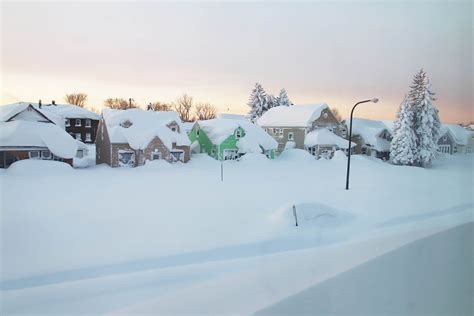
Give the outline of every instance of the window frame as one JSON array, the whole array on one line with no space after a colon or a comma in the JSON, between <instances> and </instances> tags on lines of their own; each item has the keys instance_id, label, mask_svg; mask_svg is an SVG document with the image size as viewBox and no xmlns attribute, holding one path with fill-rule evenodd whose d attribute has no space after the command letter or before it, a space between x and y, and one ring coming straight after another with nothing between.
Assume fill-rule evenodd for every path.
<instances>
[{"instance_id":1,"label":"window frame","mask_svg":"<svg viewBox=\"0 0 474 316\"><path fill-rule=\"evenodd\" d=\"M294 141L294 132L288 132L287 136L287 140L290 141ZM291 139L290 137L291 134Z\"/></svg>"},{"instance_id":2,"label":"window frame","mask_svg":"<svg viewBox=\"0 0 474 316\"><path fill-rule=\"evenodd\" d=\"M41 154L39 150L34 150L36 151L29 151L28 153L29 159L41 159ZM34 154L35 152L37 156L36 157L32 157L33 152Z\"/></svg>"},{"instance_id":3,"label":"window frame","mask_svg":"<svg viewBox=\"0 0 474 316\"><path fill-rule=\"evenodd\" d=\"M70 123L70 119L65 119L65 127L70 127L71 126Z\"/></svg>"},{"instance_id":4,"label":"window frame","mask_svg":"<svg viewBox=\"0 0 474 316\"><path fill-rule=\"evenodd\" d=\"M91 119L86 119L85 122L85 127L88 128L92 127L92 124Z\"/></svg>"},{"instance_id":5,"label":"window frame","mask_svg":"<svg viewBox=\"0 0 474 316\"><path fill-rule=\"evenodd\" d=\"M85 141L92 141L92 134L90 133L86 133L85 136Z\"/></svg>"},{"instance_id":6,"label":"window frame","mask_svg":"<svg viewBox=\"0 0 474 316\"><path fill-rule=\"evenodd\" d=\"M82 123L81 119L75 119L75 127L82 127Z\"/></svg>"}]
</instances>

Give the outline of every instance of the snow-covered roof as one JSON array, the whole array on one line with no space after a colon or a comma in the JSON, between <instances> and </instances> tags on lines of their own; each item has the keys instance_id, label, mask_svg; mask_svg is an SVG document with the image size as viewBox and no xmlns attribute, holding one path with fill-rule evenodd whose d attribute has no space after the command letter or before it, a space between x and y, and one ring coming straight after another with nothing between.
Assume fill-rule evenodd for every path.
<instances>
[{"instance_id":1,"label":"snow-covered roof","mask_svg":"<svg viewBox=\"0 0 474 316\"><path fill-rule=\"evenodd\" d=\"M0 107L0 116L4 120L24 110L31 104L34 108L38 110L53 121L55 121L59 119L62 120L69 118L87 118L95 120L99 120L100 116L93 112L72 104L58 104L54 105L48 104L42 104L42 107L40 108L38 103L30 102L20 102L8 105ZM10 116L4 119L4 115Z\"/></svg>"},{"instance_id":2,"label":"snow-covered roof","mask_svg":"<svg viewBox=\"0 0 474 316\"><path fill-rule=\"evenodd\" d=\"M190 142L184 130L184 126L181 122L177 113L173 111L162 112L148 111L144 111L141 109L130 109L124 110L104 109L102 114L106 124L111 143L128 143L133 149L144 149L155 137L159 137L166 147L172 148L172 142L179 146L189 146ZM172 122L176 122L181 131L172 131L167 125ZM122 124L128 121L132 124L128 127L123 127Z\"/></svg>"},{"instance_id":3,"label":"snow-covered roof","mask_svg":"<svg viewBox=\"0 0 474 316\"><path fill-rule=\"evenodd\" d=\"M76 154L78 146L78 142L61 128L54 124L28 121L19 121L4 122L0 122L0 147L47 147L55 155L59 157L68 159L73 158Z\"/></svg>"},{"instance_id":4,"label":"snow-covered roof","mask_svg":"<svg viewBox=\"0 0 474 316\"><path fill-rule=\"evenodd\" d=\"M364 142L379 151L389 151L390 147L390 142L378 136L385 130L391 133L391 128L386 125L389 124L389 121L381 121L365 119L357 118L353 118L352 131L353 135L357 135L361 136Z\"/></svg>"},{"instance_id":5,"label":"snow-covered roof","mask_svg":"<svg viewBox=\"0 0 474 316\"><path fill-rule=\"evenodd\" d=\"M216 118L221 119L231 119L242 120L246 120L247 122L248 118L247 119L246 115L237 114L225 113L220 113L218 114L217 114Z\"/></svg>"},{"instance_id":6,"label":"snow-covered roof","mask_svg":"<svg viewBox=\"0 0 474 316\"><path fill-rule=\"evenodd\" d=\"M340 148L346 148L348 145L348 140L338 136L332 132L325 128L320 128L312 131L306 135L304 143L306 147L312 147L318 145L322 146L327 145L327 146L334 145L338 146ZM351 148L357 145L351 141Z\"/></svg>"},{"instance_id":7,"label":"snow-covered roof","mask_svg":"<svg viewBox=\"0 0 474 316\"><path fill-rule=\"evenodd\" d=\"M440 134L441 136L445 134L445 133L449 131L453 138L456 143L462 145L467 145L469 142L470 138L474 137L474 132L467 130L461 126L454 124L442 124L441 128L441 132Z\"/></svg>"},{"instance_id":8,"label":"snow-covered roof","mask_svg":"<svg viewBox=\"0 0 474 316\"><path fill-rule=\"evenodd\" d=\"M184 122L182 123L184 128L184 130L187 132L185 133L189 133L192 129L195 124L195 122Z\"/></svg>"},{"instance_id":9,"label":"snow-covered roof","mask_svg":"<svg viewBox=\"0 0 474 316\"><path fill-rule=\"evenodd\" d=\"M234 134L235 130L239 127L243 129L246 134L237 141L237 146L241 152L254 152L256 153L261 152L261 147L265 150L277 149L278 143L260 127L246 120L224 119L210 119L212 120L198 121L199 127L204 131L213 144L220 144L230 136Z\"/></svg>"},{"instance_id":10,"label":"snow-covered roof","mask_svg":"<svg viewBox=\"0 0 474 316\"><path fill-rule=\"evenodd\" d=\"M306 127L319 118L323 110L328 108L328 105L324 103L319 103L320 104L297 105L286 107L288 106L280 106L272 108L266 112L257 120L257 124L261 126L268 127L274 126L277 127Z\"/></svg>"}]
</instances>

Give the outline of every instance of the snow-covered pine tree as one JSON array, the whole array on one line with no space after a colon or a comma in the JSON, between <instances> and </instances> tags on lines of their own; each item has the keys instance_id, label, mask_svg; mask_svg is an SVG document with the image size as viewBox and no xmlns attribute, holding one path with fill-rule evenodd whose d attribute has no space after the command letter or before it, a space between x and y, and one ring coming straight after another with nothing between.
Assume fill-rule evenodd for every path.
<instances>
[{"instance_id":1,"label":"snow-covered pine tree","mask_svg":"<svg viewBox=\"0 0 474 316\"><path fill-rule=\"evenodd\" d=\"M279 97L277 98L278 102L278 106L291 106L292 104L288 97L287 93L285 89L281 89L280 94L279 92Z\"/></svg>"},{"instance_id":2,"label":"snow-covered pine tree","mask_svg":"<svg viewBox=\"0 0 474 316\"><path fill-rule=\"evenodd\" d=\"M270 94L267 94L267 98L266 107L265 111L266 111L276 106L278 106L278 101L276 97Z\"/></svg>"},{"instance_id":3,"label":"snow-covered pine tree","mask_svg":"<svg viewBox=\"0 0 474 316\"><path fill-rule=\"evenodd\" d=\"M437 142L439 137L441 124L439 119L438 112L433 103L435 99L428 77L425 71L422 68L414 77L410 92L408 96L408 104L414 114L413 117L413 127L416 137L417 143L417 165L424 166L429 164L432 162L436 155L438 147Z\"/></svg>"},{"instance_id":4,"label":"snow-covered pine tree","mask_svg":"<svg viewBox=\"0 0 474 316\"><path fill-rule=\"evenodd\" d=\"M406 95L401 105L396 119L394 123L393 138L391 142L390 153L390 159L393 164L402 165L413 165L417 163L418 159L416 134L413 129L413 112L408 103Z\"/></svg>"},{"instance_id":5,"label":"snow-covered pine tree","mask_svg":"<svg viewBox=\"0 0 474 316\"><path fill-rule=\"evenodd\" d=\"M258 83L256 83L255 86L252 91L250 97L248 104L250 108L249 116L251 121L253 122L257 120L262 114L268 110L267 105L267 99L266 94L262 86Z\"/></svg>"}]
</instances>

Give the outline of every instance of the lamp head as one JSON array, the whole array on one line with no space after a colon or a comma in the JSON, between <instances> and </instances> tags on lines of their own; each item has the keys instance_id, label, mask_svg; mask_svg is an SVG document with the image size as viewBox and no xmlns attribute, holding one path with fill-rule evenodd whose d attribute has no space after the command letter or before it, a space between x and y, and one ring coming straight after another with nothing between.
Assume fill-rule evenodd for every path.
<instances>
[{"instance_id":1,"label":"lamp head","mask_svg":"<svg viewBox=\"0 0 474 316\"><path fill-rule=\"evenodd\" d=\"M372 98L370 101L374 103L376 103L380 100L377 98Z\"/></svg>"}]
</instances>

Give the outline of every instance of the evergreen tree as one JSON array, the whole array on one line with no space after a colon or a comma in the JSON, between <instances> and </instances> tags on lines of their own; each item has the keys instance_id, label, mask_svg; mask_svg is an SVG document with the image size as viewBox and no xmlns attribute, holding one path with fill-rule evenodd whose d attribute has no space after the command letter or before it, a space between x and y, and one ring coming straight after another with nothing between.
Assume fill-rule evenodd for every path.
<instances>
[{"instance_id":1,"label":"evergreen tree","mask_svg":"<svg viewBox=\"0 0 474 316\"><path fill-rule=\"evenodd\" d=\"M265 112L266 111L274 107L278 106L278 100L275 96L268 94L267 95L266 108Z\"/></svg>"},{"instance_id":2,"label":"evergreen tree","mask_svg":"<svg viewBox=\"0 0 474 316\"><path fill-rule=\"evenodd\" d=\"M252 91L250 97L248 104L250 108L249 116L252 122L256 121L258 118L262 116L262 114L268 110L267 103L267 97L265 92L262 86L258 83L256 83L255 86Z\"/></svg>"},{"instance_id":3,"label":"evergreen tree","mask_svg":"<svg viewBox=\"0 0 474 316\"><path fill-rule=\"evenodd\" d=\"M393 137L390 149L390 158L392 163L400 165L413 165L417 163L418 158L417 147L416 142L417 144L416 136L413 127L413 118L414 114L407 101L407 97L406 96L400 107L398 112L396 121L394 123Z\"/></svg>"},{"instance_id":4,"label":"evergreen tree","mask_svg":"<svg viewBox=\"0 0 474 316\"><path fill-rule=\"evenodd\" d=\"M438 147L437 142L439 137L441 125L438 114L438 110L434 107L433 102L435 98L427 75L422 68L414 77L410 92L408 96L408 105L413 113L413 129L417 140L416 144L418 150L416 163L421 166L424 166L431 163L435 157Z\"/></svg>"},{"instance_id":5,"label":"evergreen tree","mask_svg":"<svg viewBox=\"0 0 474 316\"><path fill-rule=\"evenodd\" d=\"M285 89L281 89L280 94L279 92L279 96L277 99L278 102L278 106L291 106L292 104L288 97L287 93Z\"/></svg>"}]
</instances>

